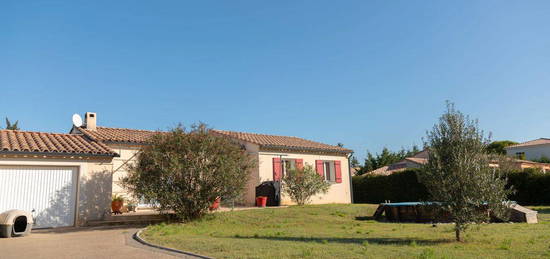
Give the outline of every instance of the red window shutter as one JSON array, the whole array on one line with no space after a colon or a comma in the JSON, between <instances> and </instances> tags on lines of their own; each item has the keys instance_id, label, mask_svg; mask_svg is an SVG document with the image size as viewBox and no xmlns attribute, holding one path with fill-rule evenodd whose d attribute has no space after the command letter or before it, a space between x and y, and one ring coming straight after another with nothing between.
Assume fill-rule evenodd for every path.
<instances>
[{"instance_id":1,"label":"red window shutter","mask_svg":"<svg viewBox=\"0 0 550 259\"><path fill-rule=\"evenodd\" d=\"M335 182L337 183L341 183L342 181L341 164L341 162L339 161L334 161L335 169Z\"/></svg>"},{"instance_id":2,"label":"red window shutter","mask_svg":"<svg viewBox=\"0 0 550 259\"><path fill-rule=\"evenodd\" d=\"M303 159L297 159L295 160L296 168L301 170L301 168L302 170L304 166L303 162Z\"/></svg>"},{"instance_id":3,"label":"red window shutter","mask_svg":"<svg viewBox=\"0 0 550 259\"><path fill-rule=\"evenodd\" d=\"M281 164L281 159L279 158L273 158L273 179L274 181L278 181L281 180L282 171Z\"/></svg>"},{"instance_id":4,"label":"red window shutter","mask_svg":"<svg viewBox=\"0 0 550 259\"><path fill-rule=\"evenodd\" d=\"M323 160L316 160L316 170L319 175L323 177L324 177L324 169Z\"/></svg>"}]
</instances>

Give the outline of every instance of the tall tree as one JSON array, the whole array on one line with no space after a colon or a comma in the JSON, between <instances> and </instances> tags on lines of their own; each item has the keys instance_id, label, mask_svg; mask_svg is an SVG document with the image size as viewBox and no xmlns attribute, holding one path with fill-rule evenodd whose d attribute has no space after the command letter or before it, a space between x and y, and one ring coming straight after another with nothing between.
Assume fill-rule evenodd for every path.
<instances>
[{"instance_id":1,"label":"tall tree","mask_svg":"<svg viewBox=\"0 0 550 259\"><path fill-rule=\"evenodd\" d=\"M441 203L440 208L451 215L454 225L456 240L463 241L462 232L466 230L469 224L473 222L484 222L488 221L488 215L482 212L485 208L497 215L504 215L506 210L505 203L507 196L511 191L505 187L508 180L501 176L498 170L490 167L487 151L488 139L484 137L484 133L478 127L477 120L472 120L455 109L454 104L447 102L447 111L440 117L439 121L427 135L427 146L429 153L428 161L424 168L424 172L420 174L420 180L427 188L433 200Z\"/></svg>"},{"instance_id":2,"label":"tall tree","mask_svg":"<svg viewBox=\"0 0 550 259\"><path fill-rule=\"evenodd\" d=\"M19 130L20 128L18 126L18 121L16 121L16 122L12 124L8 118L6 116L5 120L6 124L6 129L9 130Z\"/></svg>"},{"instance_id":3,"label":"tall tree","mask_svg":"<svg viewBox=\"0 0 550 259\"><path fill-rule=\"evenodd\" d=\"M351 159L350 164L351 162L351 167L354 168L360 167L361 166L358 160L355 156L352 156Z\"/></svg>"},{"instance_id":4,"label":"tall tree","mask_svg":"<svg viewBox=\"0 0 550 259\"><path fill-rule=\"evenodd\" d=\"M494 141L490 143L487 147L487 152L495 154L506 155L506 152L505 147L516 144L518 143L513 141L508 140L504 140L502 141Z\"/></svg>"},{"instance_id":5,"label":"tall tree","mask_svg":"<svg viewBox=\"0 0 550 259\"><path fill-rule=\"evenodd\" d=\"M363 174L382 167L398 162L406 158L414 155L420 151L418 147L415 145L410 149L405 149L403 147L400 151L394 152L389 150L388 148L384 147L381 153L374 155L369 151L367 153L367 157L364 164L359 173L359 174Z\"/></svg>"}]
</instances>

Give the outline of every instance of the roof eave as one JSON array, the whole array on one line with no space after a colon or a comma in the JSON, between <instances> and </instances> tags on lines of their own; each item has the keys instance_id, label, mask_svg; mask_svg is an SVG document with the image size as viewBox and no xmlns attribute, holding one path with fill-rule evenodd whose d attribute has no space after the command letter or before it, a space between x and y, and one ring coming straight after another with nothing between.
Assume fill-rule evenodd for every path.
<instances>
[{"instance_id":1,"label":"roof eave","mask_svg":"<svg viewBox=\"0 0 550 259\"><path fill-rule=\"evenodd\" d=\"M349 154L353 152L352 150L347 150L327 149L318 148L300 147L283 146L277 145L260 145L260 147L270 149L292 150L295 151L311 152L330 153Z\"/></svg>"},{"instance_id":2,"label":"roof eave","mask_svg":"<svg viewBox=\"0 0 550 259\"><path fill-rule=\"evenodd\" d=\"M9 155L33 155L50 156L54 157L65 156L73 156L92 157L120 157L119 153L105 154L81 153L59 152L45 152L23 151L10 151L2 150L4 151L0 151L0 154Z\"/></svg>"}]
</instances>

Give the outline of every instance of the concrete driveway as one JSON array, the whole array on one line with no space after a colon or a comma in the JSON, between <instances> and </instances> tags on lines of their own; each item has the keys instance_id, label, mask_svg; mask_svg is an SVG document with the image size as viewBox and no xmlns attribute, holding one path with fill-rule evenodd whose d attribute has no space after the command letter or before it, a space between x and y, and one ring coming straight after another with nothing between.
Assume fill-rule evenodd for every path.
<instances>
[{"instance_id":1,"label":"concrete driveway","mask_svg":"<svg viewBox=\"0 0 550 259\"><path fill-rule=\"evenodd\" d=\"M0 238L0 258L130 258L134 259L147 258L193 258L190 257L146 246L134 240L131 236L139 229L136 227L112 228L74 228L50 230L42 230L34 231L30 236L15 238Z\"/></svg>"}]
</instances>

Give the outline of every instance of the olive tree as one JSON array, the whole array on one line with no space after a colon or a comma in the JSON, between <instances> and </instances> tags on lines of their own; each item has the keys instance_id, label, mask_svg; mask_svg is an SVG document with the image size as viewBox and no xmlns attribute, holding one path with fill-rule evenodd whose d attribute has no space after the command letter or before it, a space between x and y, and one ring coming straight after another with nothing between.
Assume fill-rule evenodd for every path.
<instances>
[{"instance_id":1,"label":"olive tree","mask_svg":"<svg viewBox=\"0 0 550 259\"><path fill-rule=\"evenodd\" d=\"M446 112L440 117L439 121L427 135L426 144L429 154L428 161L420 177L421 182L425 185L433 200L441 203L441 209L450 214L453 222L457 241L462 241L462 232L466 230L469 224L475 222L485 222L489 220L486 211L490 211L493 215L504 216L506 212L506 197L511 191L506 188L506 179L502 177L498 170L489 166L490 159L487 153L487 147L489 140L479 128L476 120L472 120L455 109L454 105L448 102Z\"/></svg>"},{"instance_id":2,"label":"olive tree","mask_svg":"<svg viewBox=\"0 0 550 259\"><path fill-rule=\"evenodd\" d=\"M249 170L254 165L254 161L241 146L229 139L212 133L204 124L194 126L188 131L184 128L179 126L166 133L159 134L153 137L150 144L143 148L137 156L137 162L129 167L129 174L123 180L124 186L136 196L156 206L161 211L172 210L180 220L188 221L199 218L207 213L209 207L218 197L227 198L234 198L243 193L249 174Z\"/></svg>"},{"instance_id":3,"label":"olive tree","mask_svg":"<svg viewBox=\"0 0 550 259\"><path fill-rule=\"evenodd\" d=\"M329 189L330 184L323 179L323 177L316 173L316 172L311 165L305 165L305 168L288 169L286 175L282 178L283 190L291 199L293 201L299 205L304 205L309 203L311 197L317 194L322 193L327 193Z\"/></svg>"}]
</instances>

